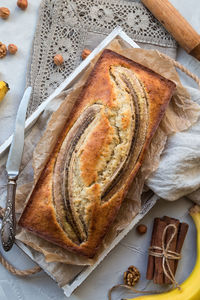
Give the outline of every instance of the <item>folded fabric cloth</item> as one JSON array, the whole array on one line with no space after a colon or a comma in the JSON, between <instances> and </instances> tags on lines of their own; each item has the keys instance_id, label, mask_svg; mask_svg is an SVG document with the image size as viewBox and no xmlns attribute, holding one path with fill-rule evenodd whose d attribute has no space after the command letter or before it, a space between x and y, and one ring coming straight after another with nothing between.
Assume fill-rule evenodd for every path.
<instances>
[{"instance_id":1,"label":"folded fabric cloth","mask_svg":"<svg viewBox=\"0 0 200 300\"><path fill-rule=\"evenodd\" d=\"M177 133L170 137L167 142L165 149L162 154L158 169L150 176L146 183L149 188L160 197L167 200L173 201L178 199L185 195L192 200L199 204L200 204L200 117L196 124L191 127L186 131ZM194 88L186 87L191 96L192 100L199 104L200 104L200 91Z\"/></svg>"}]
</instances>

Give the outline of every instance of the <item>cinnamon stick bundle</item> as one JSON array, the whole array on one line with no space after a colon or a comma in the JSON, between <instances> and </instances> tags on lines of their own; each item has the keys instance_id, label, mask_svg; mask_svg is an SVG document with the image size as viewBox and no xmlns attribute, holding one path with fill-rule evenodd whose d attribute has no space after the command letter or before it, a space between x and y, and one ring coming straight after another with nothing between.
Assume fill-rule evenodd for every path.
<instances>
[{"instance_id":1,"label":"cinnamon stick bundle","mask_svg":"<svg viewBox=\"0 0 200 300\"><path fill-rule=\"evenodd\" d=\"M168 253L175 253L180 254L188 229L188 224L184 223L179 223L181 222L177 219L172 218L165 216L162 218L155 218L153 228L151 241L150 248L150 254L149 254L147 270L146 277L149 280L153 280L155 284L172 284L171 279L165 273L170 274L170 270L174 276L176 272L178 264L178 259L168 259L168 264L164 261L165 272L163 269L163 237L164 239L164 250L166 250L166 246L168 243L168 250L173 252ZM172 223L175 228L170 226ZM176 234L174 231L176 227ZM167 226L170 228L166 228Z\"/></svg>"}]
</instances>

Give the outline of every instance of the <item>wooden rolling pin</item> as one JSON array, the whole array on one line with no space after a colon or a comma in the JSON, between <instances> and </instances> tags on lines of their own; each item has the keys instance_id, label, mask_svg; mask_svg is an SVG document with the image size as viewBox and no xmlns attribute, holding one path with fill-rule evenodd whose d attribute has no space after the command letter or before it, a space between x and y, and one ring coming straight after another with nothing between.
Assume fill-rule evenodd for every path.
<instances>
[{"instance_id":1,"label":"wooden rolling pin","mask_svg":"<svg viewBox=\"0 0 200 300\"><path fill-rule=\"evenodd\" d=\"M151 12L162 24L166 29L175 39L189 54L193 56L200 61L200 36L192 27L186 20L176 9L168 0L141 0L142 2ZM188 4L189 6L189 1Z\"/></svg>"}]
</instances>

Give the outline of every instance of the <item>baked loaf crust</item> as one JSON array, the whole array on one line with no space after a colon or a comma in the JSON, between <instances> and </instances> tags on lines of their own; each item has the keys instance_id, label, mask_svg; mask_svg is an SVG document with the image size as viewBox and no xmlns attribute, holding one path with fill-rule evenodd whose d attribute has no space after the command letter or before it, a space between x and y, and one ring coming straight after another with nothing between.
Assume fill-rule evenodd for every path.
<instances>
[{"instance_id":1,"label":"baked loaf crust","mask_svg":"<svg viewBox=\"0 0 200 300\"><path fill-rule=\"evenodd\" d=\"M46 166L31 195L20 219L19 224L32 232L49 241L69 250L89 257L93 257L108 229L114 220L131 183L141 165L144 153L164 113L175 87L174 83L162 77L149 69L126 58L110 50L104 50L89 77L73 108L72 112L63 132Z\"/></svg>"}]
</instances>

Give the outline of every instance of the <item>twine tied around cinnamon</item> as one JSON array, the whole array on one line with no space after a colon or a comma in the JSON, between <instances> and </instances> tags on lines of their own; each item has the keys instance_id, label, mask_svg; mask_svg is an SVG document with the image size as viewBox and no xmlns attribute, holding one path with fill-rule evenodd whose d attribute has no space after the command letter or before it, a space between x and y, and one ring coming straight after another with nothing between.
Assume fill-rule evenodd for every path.
<instances>
[{"instance_id":1,"label":"twine tied around cinnamon","mask_svg":"<svg viewBox=\"0 0 200 300\"><path fill-rule=\"evenodd\" d=\"M163 271L166 277L168 277L172 283L174 287L180 289L180 285L178 284L172 271L170 267L169 262L170 259L177 260L181 259L181 255L178 253L174 251L169 250L170 245L173 239L177 233L177 229L175 225L174 224L170 224L165 227L165 228L162 235L162 245L161 247L155 246L151 246L149 249L149 255L156 257L162 258L162 265ZM175 231L173 231L169 240L165 246L166 235L167 231L170 227L171 228Z\"/></svg>"}]
</instances>

